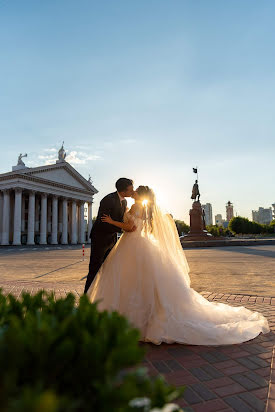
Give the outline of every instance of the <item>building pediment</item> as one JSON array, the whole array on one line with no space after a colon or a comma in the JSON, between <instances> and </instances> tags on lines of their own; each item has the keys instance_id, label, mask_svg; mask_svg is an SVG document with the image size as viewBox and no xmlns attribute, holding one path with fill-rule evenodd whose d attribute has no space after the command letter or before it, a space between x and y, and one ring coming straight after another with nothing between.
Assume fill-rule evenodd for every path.
<instances>
[{"instance_id":1,"label":"building pediment","mask_svg":"<svg viewBox=\"0 0 275 412\"><path fill-rule=\"evenodd\" d=\"M27 169L24 174L41 179L44 179L48 182L59 183L68 186L72 188L80 189L93 192L94 195L98 191L93 187L91 183L78 173L68 162L63 162L58 164L39 167L37 168Z\"/></svg>"},{"instance_id":2,"label":"building pediment","mask_svg":"<svg viewBox=\"0 0 275 412\"><path fill-rule=\"evenodd\" d=\"M90 193L92 196L98 192L91 183L87 180L81 175L68 163L64 161L60 163L33 168L25 168L11 172L0 175L0 180L3 181L9 180L10 181L16 179L17 181L20 180L20 176L24 179L30 179L37 182L44 183L48 186L57 186L66 188L80 192Z\"/></svg>"}]
</instances>

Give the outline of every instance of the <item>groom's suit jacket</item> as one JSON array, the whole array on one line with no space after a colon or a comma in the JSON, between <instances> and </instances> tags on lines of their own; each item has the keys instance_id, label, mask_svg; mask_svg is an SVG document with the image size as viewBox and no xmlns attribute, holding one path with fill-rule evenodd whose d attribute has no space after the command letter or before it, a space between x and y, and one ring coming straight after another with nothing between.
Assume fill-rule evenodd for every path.
<instances>
[{"instance_id":1,"label":"groom's suit jacket","mask_svg":"<svg viewBox=\"0 0 275 412\"><path fill-rule=\"evenodd\" d=\"M110 215L112 219L116 221L123 222L123 218L126 208L127 203L126 200L122 206L117 192L115 192L107 195L101 200L99 209L97 217L95 223L94 223L90 234L90 238L101 236L114 236L117 232L121 232L121 229L117 227L101 221L101 217L105 214Z\"/></svg>"}]
</instances>

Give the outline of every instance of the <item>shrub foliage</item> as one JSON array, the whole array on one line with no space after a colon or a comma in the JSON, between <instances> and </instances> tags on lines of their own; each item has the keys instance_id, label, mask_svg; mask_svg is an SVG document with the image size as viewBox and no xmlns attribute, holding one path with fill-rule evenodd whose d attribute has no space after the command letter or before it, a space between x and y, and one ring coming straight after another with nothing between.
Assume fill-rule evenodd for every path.
<instances>
[{"instance_id":1,"label":"shrub foliage","mask_svg":"<svg viewBox=\"0 0 275 412\"><path fill-rule=\"evenodd\" d=\"M47 294L42 291L33 296L25 293L19 302L10 294L7 298L0 292L0 411L5 412L23 411L30 412L109 411L136 411L128 404L133 398L148 397L152 407L160 407L182 394L182 388L177 390L167 385L161 377L151 381L143 368L136 367L144 358L144 349L138 344L139 332L130 325L127 319L115 312L98 312L96 304L91 304L86 296L82 296L77 307L74 295L70 294L65 298L55 301L53 294Z\"/></svg>"},{"instance_id":2,"label":"shrub foliage","mask_svg":"<svg viewBox=\"0 0 275 412\"><path fill-rule=\"evenodd\" d=\"M265 225L255 222L243 217L238 216L231 219L229 223L229 228L233 233L238 234L261 234L270 233L270 234L274 233L274 221L269 225Z\"/></svg>"}]
</instances>

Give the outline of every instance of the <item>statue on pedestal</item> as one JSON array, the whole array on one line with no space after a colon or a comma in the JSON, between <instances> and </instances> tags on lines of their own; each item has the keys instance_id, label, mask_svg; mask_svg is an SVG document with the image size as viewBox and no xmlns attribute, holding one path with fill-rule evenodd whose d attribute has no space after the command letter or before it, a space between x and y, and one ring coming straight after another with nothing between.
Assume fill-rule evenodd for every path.
<instances>
[{"instance_id":1,"label":"statue on pedestal","mask_svg":"<svg viewBox=\"0 0 275 412\"><path fill-rule=\"evenodd\" d=\"M205 216L205 212L201 205L200 200L200 194L198 182L198 178L193 185L191 198L193 201L192 208L189 212L190 218L190 231L183 239L184 242L190 240L188 241L196 240L200 241L201 240L211 239L212 235L207 232L206 227ZM198 169L193 167L193 172L198 175Z\"/></svg>"},{"instance_id":2,"label":"statue on pedestal","mask_svg":"<svg viewBox=\"0 0 275 412\"><path fill-rule=\"evenodd\" d=\"M62 145L58 152L58 160L55 162L58 163L65 162L66 154L64 147L64 140L62 144Z\"/></svg>"},{"instance_id":3,"label":"statue on pedestal","mask_svg":"<svg viewBox=\"0 0 275 412\"><path fill-rule=\"evenodd\" d=\"M24 156L21 152L18 157L18 161L17 166L25 166L25 164L22 159L22 158L27 157L27 153L26 152Z\"/></svg>"},{"instance_id":4,"label":"statue on pedestal","mask_svg":"<svg viewBox=\"0 0 275 412\"><path fill-rule=\"evenodd\" d=\"M196 201L196 200L199 201L200 199L200 195L198 183L198 180L196 180L194 185L193 186L191 198L192 199ZM197 198L198 196L198 200Z\"/></svg>"}]
</instances>

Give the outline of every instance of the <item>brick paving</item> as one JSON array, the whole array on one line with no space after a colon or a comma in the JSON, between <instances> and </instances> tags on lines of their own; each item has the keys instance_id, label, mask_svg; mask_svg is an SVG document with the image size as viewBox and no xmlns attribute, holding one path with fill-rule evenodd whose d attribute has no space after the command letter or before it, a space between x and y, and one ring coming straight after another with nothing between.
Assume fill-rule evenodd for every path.
<instances>
[{"instance_id":1,"label":"brick paving","mask_svg":"<svg viewBox=\"0 0 275 412\"><path fill-rule=\"evenodd\" d=\"M176 385L186 385L186 390L182 398L177 401L186 411L204 412L221 411L236 411L240 412L257 411L275 412L275 298L245 295L214 293L203 291L202 295L211 301L219 301L235 306L243 305L249 309L261 312L268 318L271 330L269 334L259 336L251 341L236 345L216 346L169 345L163 344L157 347L150 344L144 344L148 350L146 361L150 374L154 376L160 373L164 376L167 382Z\"/></svg>"},{"instance_id":2,"label":"brick paving","mask_svg":"<svg viewBox=\"0 0 275 412\"><path fill-rule=\"evenodd\" d=\"M178 404L187 412L219 412L234 411L241 412L258 411L275 412L275 297L214 293L204 291L200 293L210 301L217 301L227 303L233 306L243 305L249 309L263 313L268 319L271 330L269 334L261 335L250 341L242 344L219 346L199 346L172 344L162 344L158 346L146 343L141 344L148 350L144 362L151 376L162 374L167 382L176 386L185 385L186 389L183 397L178 400ZM64 297L70 292L74 293L78 299L83 291L82 285L77 287L75 283L47 283L30 281L13 283L15 282L0 282L0 284L5 294L13 293L18 299L24 290L33 294L42 288L48 291L53 291L57 297Z\"/></svg>"}]
</instances>

